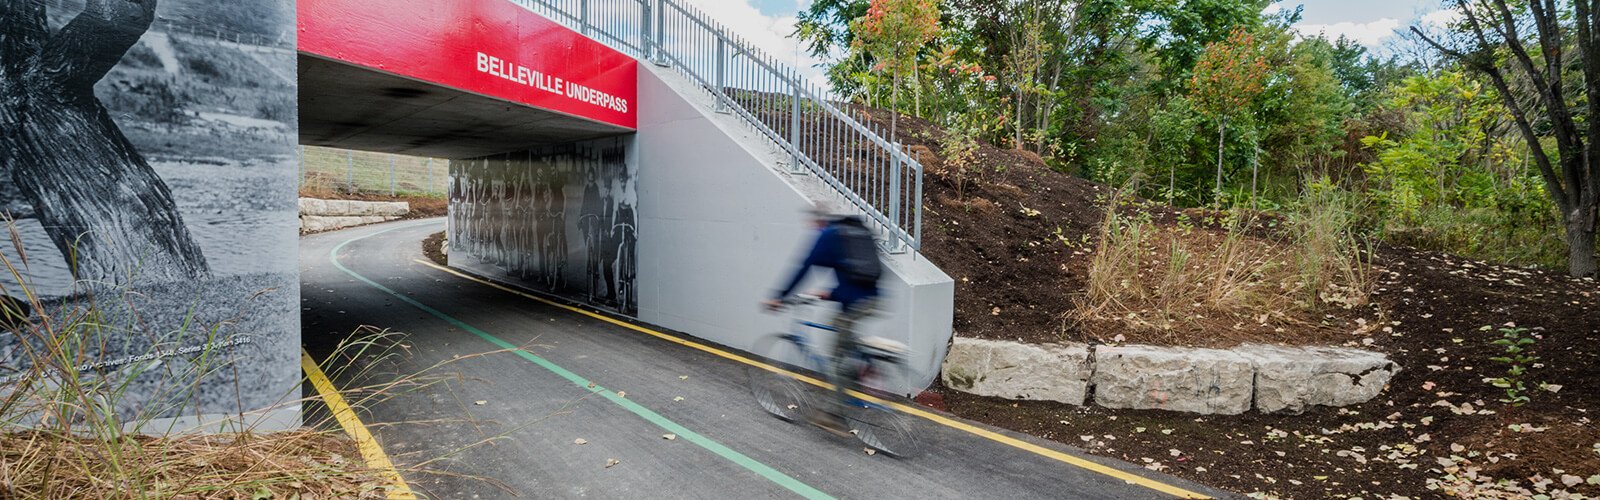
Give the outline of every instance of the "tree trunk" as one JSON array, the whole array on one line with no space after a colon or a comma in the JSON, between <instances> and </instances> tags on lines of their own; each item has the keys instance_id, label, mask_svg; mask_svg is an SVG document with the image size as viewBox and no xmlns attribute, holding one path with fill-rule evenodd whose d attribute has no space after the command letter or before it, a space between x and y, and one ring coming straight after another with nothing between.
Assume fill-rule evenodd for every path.
<instances>
[{"instance_id":1,"label":"tree trunk","mask_svg":"<svg viewBox=\"0 0 1600 500\"><path fill-rule=\"evenodd\" d=\"M1595 206L1591 205L1574 209L1566 218L1566 232L1569 249L1569 273L1573 278L1592 275L1597 271L1596 252Z\"/></svg>"},{"instance_id":2,"label":"tree trunk","mask_svg":"<svg viewBox=\"0 0 1600 500\"><path fill-rule=\"evenodd\" d=\"M1214 208L1221 208L1222 186L1222 170L1226 121L1224 118L1219 124L1219 137L1216 174L1214 197Z\"/></svg>"},{"instance_id":3,"label":"tree trunk","mask_svg":"<svg viewBox=\"0 0 1600 500\"><path fill-rule=\"evenodd\" d=\"M894 142L894 137L897 132L898 107L899 103L898 99L899 87L899 68L897 67L893 70L892 85L891 120L891 127L890 136L886 139L890 142Z\"/></svg>"},{"instance_id":4,"label":"tree trunk","mask_svg":"<svg viewBox=\"0 0 1600 500\"><path fill-rule=\"evenodd\" d=\"M1252 172L1251 195L1251 200L1252 210L1258 209L1258 205L1256 200L1257 196L1257 191L1259 164L1259 145L1255 145L1252 160Z\"/></svg>"},{"instance_id":5,"label":"tree trunk","mask_svg":"<svg viewBox=\"0 0 1600 500\"><path fill-rule=\"evenodd\" d=\"M0 163L32 206L53 243L68 261L77 279L121 285L189 280L209 275L206 261L182 221L169 189L123 134L93 93L93 87L143 34L154 17L155 0L90 0L84 11L53 36L46 32L42 0L0 0L0 64L5 68L0 83Z\"/></svg>"}]
</instances>

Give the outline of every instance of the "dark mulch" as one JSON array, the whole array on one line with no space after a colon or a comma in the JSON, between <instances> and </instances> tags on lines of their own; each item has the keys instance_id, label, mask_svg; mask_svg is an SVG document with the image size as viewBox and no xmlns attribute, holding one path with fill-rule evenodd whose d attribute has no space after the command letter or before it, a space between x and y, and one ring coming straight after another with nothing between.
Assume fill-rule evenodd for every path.
<instances>
[{"instance_id":1,"label":"dark mulch","mask_svg":"<svg viewBox=\"0 0 1600 500\"><path fill-rule=\"evenodd\" d=\"M446 240L444 231L430 235L422 241L422 248L423 252L429 259L442 266L448 266L447 255L443 252L443 246Z\"/></svg>"}]
</instances>

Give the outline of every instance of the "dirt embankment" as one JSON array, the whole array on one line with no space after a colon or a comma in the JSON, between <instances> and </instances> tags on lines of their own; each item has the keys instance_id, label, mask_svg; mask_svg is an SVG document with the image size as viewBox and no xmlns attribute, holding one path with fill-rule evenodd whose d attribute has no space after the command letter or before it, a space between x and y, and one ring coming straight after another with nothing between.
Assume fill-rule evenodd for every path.
<instances>
[{"instance_id":1,"label":"dirt embankment","mask_svg":"<svg viewBox=\"0 0 1600 500\"><path fill-rule=\"evenodd\" d=\"M1268 316L1275 311L1237 311L1216 317L1188 319L1169 329L1137 327L1115 318L1085 319L1073 313L1086 295L1091 259L1100 250L1099 230L1114 190L1049 168L1033 154L979 144L972 167L961 178L945 165L940 133L923 120L901 116L899 124L909 148L920 150L926 167L923 253L956 281L954 330L958 336L1029 342L1078 342L1224 346L1249 341L1310 345L1351 345L1385 353L1403 369L1374 401L1345 408L1314 408L1301 415L1202 416L1160 411L1132 411L972 396L937 387L950 411L967 418L1050 439L1259 498L1507 498L1600 496L1600 433L1591 421L1600 408L1600 313L1600 287L1591 279L1571 279L1559 271L1505 267L1407 247L1380 245L1370 255L1371 291L1350 307L1327 307L1263 322L1240 319ZM1214 213L1138 203L1118 210L1141 211L1158 231L1214 236L1220 232ZM1525 338L1521 376L1516 377L1502 338ZM1524 385L1514 395L1505 388L1508 378ZM888 114L869 111L885 123Z\"/></svg>"}]
</instances>

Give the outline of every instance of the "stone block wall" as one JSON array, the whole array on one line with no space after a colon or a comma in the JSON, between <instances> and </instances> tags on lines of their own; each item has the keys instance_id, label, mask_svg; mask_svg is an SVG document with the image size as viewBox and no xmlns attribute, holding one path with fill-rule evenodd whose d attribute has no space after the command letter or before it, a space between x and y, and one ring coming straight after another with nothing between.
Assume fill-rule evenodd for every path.
<instances>
[{"instance_id":1,"label":"stone block wall","mask_svg":"<svg viewBox=\"0 0 1600 500\"><path fill-rule=\"evenodd\" d=\"M969 393L1013 399L1049 400L1081 405L1091 402L1110 408L1167 410L1209 414L1241 414L1253 408L1262 413L1300 413L1313 406L1343 406L1367 401L1377 396L1400 368L1382 354L1346 348L1324 347L1291 347L1249 344L1230 349L1201 349L1146 346L1091 346L1083 344L1053 344L1035 345L956 337L940 372L945 386Z\"/></svg>"}]
</instances>

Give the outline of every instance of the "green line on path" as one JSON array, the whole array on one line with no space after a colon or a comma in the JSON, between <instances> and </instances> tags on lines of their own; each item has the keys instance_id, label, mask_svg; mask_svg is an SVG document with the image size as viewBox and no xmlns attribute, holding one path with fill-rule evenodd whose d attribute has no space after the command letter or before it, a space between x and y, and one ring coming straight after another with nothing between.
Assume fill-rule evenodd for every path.
<instances>
[{"instance_id":1,"label":"green line on path","mask_svg":"<svg viewBox=\"0 0 1600 500\"><path fill-rule=\"evenodd\" d=\"M424 223L386 229L347 240L334 247L329 253L330 263L340 270L365 283L462 329L470 332L497 346L506 349L587 390L600 394L605 398L669 432L677 435L707 450L747 469L805 498L812 499L829 499L833 497L806 484L695 432L611 391L597 385L590 388L590 381L557 365L406 296L377 283L345 267L338 260L337 255L340 250L350 243L386 232L420 226Z\"/></svg>"}]
</instances>

